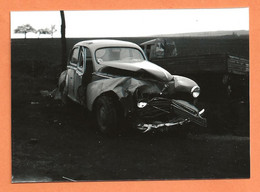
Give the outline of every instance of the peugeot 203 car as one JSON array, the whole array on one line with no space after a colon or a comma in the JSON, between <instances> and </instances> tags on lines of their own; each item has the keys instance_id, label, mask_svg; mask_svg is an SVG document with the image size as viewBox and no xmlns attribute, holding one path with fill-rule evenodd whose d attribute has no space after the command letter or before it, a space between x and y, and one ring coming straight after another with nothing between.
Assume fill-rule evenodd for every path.
<instances>
[{"instance_id":1,"label":"peugeot 203 car","mask_svg":"<svg viewBox=\"0 0 260 192\"><path fill-rule=\"evenodd\" d=\"M204 109L200 110L193 104L200 94L200 87L192 80L188 78L171 74L161 67L148 61L146 56L141 48L137 45L130 42L115 40L89 40L78 43L72 48L67 65L67 69L61 73L59 80L58 89L60 93L63 103L67 103L68 99L78 103L94 113L99 130L104 133L109 133L119 131L130 124L132 128L145 132L158 129L168 128L189 123L194 123L202 126L206 126L206 119L202 117Z\"/></svg>"}]
</instances>

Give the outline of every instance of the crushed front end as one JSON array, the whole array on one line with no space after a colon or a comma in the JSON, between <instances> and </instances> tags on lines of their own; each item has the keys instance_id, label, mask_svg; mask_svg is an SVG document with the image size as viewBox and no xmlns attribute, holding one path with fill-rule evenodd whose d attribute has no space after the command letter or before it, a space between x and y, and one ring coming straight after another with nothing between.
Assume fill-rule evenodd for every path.
<instances>
[{"instance_id":1,"label":"crushed front end","mask_svg":"<svg viewBox=\"0 0 260 192\"><path fill-rule=\"evenodd\" d=\"M162 129L172 127L178 125L182 125L186 123L192 122L201 126L206 127L207 123L206 119L202 117L204 110L199 111L197 108L185 101L181 100L177 100L160 97L155 97L151 99L146 101L139 101L137 104L137 121L136 125L138 129L144 132L150 131L156 129Z\"/></svg>"},{"instance_id":2,"label":"crushed front end","mask_svg":"<svg viewBox=\"0 0 260 192\"><path fill-rule=\"evenodd\" d=\"M169 128L188 123L194 123L204 127L207 125L206 119L202 117L204 110L200 110L193 105L197 99L200 90L197 84L193 80L178 76L173 76L172 80L166 82L155 80L151 80L129 77L119 77L107 79L102 79L91 83L88 87L88 108L91 110L96 99L100 95L104 95L113 96L114 98L118 98L120 105L121 113L126 121L133 123L133 127L143 132L147 132L153 130L160 130Z\"/></svg>"}]
</instances>

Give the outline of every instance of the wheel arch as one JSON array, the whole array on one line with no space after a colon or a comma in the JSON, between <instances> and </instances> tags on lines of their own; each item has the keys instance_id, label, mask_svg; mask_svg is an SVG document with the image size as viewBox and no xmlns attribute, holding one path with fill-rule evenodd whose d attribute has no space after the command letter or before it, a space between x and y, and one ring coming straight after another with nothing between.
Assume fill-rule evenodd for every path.
<instances>
[{"instance_id":1,"label":"wheel arch","mask_svg":"<svg viewBox=\"0 0 260 192\"><path fill-rule=\"evenodd\" d=\"M123 120L124 119L121 111L123 110L122 105L117 94L116 93L112 91L108 91L101 94L96 98L93 104L92 111L94 115L95 113L96 122L98 126L101 131L102 132L106 134L112 134L120 132L122 127L121 127ZM110 103L109 107L106 109L110 109L108 113L106 114L115 114L113 115L107 115L113 120L105 121L106 122L110 122L106 125L105 125L102 123L100 123L100 119L99 110L101 105L102 107L104 103L105 105L103 106L108 106L107 103ZM112 126L111 127L111 122L114 125Z\"/></svg>"},{"instance_id":2,"label":"wheel arch","mask_svg":"<svg viewBox=\"0 0 260 192\"><path fill-rule=\"evenodd\" d=\"M96 104L99 98L103 96L105 96L113 98L119 105L119 107L118 105L119 109L122 109L123 107L120 101L119 97L115 92L111 90L111 91L104 92L102 93L97 97L95 99L92 105L92 111L95 112L96 106Z\"/></svg>"}]
</instances>

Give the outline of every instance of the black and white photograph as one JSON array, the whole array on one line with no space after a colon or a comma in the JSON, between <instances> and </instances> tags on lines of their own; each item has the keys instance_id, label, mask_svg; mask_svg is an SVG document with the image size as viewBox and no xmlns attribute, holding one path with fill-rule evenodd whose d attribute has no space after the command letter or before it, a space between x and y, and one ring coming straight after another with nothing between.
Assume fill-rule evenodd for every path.
<instances>
[{"instance_id":1,"label":"black and white photograph","mask_svg":"<svg viewBox=\"0 0 260 192\"><path fill-rule=\"evenodd\" d=\"M137 181L209 179L250 179L250 125L249 84L249 8L244 8L127 10L29 11L14 11L10 13L11 53L11 89L12 183L51 182L127 181Z\"/></svg>"}]
</instances>

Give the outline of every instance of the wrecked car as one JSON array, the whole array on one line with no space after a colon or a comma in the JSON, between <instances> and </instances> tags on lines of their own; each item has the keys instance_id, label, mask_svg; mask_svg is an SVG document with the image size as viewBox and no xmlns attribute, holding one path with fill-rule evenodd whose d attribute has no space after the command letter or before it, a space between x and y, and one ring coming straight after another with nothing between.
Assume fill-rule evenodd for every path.
<instances>
[{"instance_id":1,"label":"wrecked car","mask_svg":"<svg viewBox=\"0 0 260 192\"><path fill-rule=\"evenodd\" d=\"M146 132L153 130L159 130L189 123L193 123L205 127L207 124L206 119L202 117L205 109L199 110L194 104L195 100L200 96L200 87L192 80L181 76L173 75L161 67L148 61L146 56L141 48L137 45L130 42L115 40L89 40L78 43L72 48L67 65L67 70L63 71L60 76L58 86L62 101L66 104L70 100L78 103L94 113L99 130L104 133L110 133L122 130L130 124L132 128Z\"/></svg>"}]
</instances>

